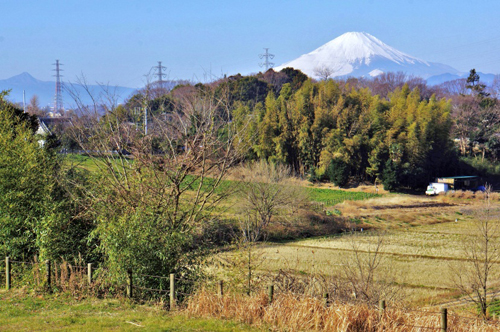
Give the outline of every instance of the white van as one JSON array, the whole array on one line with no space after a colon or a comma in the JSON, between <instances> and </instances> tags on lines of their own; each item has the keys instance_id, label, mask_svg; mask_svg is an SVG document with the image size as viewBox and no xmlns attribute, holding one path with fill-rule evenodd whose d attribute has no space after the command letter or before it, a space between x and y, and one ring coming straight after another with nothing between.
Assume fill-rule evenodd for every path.
<instances>
[{"instance_id":1,"label":"white van","mask_svg":"<svg viewBox=\"0 0 500 332\"><path fill-rule=\"evenodd\" d=\"M450 190L449 185L446 183L430 183L427 187L427 189L425 193L427 195L437 195L442 192L446 192Z\"/></svg>"}]
</instances>

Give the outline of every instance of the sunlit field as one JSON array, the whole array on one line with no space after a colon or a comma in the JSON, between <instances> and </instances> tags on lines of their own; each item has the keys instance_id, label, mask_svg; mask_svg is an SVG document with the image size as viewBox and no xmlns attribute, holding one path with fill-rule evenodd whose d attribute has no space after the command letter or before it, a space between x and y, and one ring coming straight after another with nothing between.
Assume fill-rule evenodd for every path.
<instances>
[{"instance_id":1,"label":"sunlit field","mask_svg":"<svg viewBox=\"0 0 500 332\"><path fill-rule=\"evenodd\" d=\"M429 207L414 207L419 204L443 203L441 199L393 197L373 199L360 202L348 202L336 206L346 217L361 220L354 231L335 235L296 240L283 243L265 243L256 250L261 256L260 271L275 271L284 270L304 276L320 275L324 276L341 275L344 267L356 254L365 259L369 252L374 252L378 236L382 237L383 244L380 249L382 274L391 276L391 280L401 287L401 300L414 305L434 305L448 301L456 297L457 293L452 278L452 271L468 260L464 252L464 241L475 228L475 217L462 213L466 210L473 211L481 208L478 202L467 202L457 200L445 206ZM494 266L492 276L500 276L500 267ZM398 206L393 217L389 207ZM359 204L358 209L352 210L353 204ZM364 224L370 228L361 230Z\"/></svg>"}]
</instances>

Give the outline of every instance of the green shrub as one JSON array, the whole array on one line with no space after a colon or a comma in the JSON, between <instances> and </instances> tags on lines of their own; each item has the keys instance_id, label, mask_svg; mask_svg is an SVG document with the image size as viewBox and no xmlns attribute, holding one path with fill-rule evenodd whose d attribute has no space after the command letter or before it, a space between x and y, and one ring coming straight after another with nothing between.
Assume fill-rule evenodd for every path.
<instances>
[{"instance_id":1,"label":"green shrub","mask_svg":"<svg viewBox=\"0 0 500 332\"><path fill-rule=\"evenodd\" d=\"M332 182L336 185L340 187L346 186L349 180L350 170L349 165L342 160L338 159L332 159L326 171L326 175L329 179Z\"/></svg>"},{"instance_id":2,"label":"green shrub","mask_svg":"<svg viewBox=\"0 0 500 332\"><path fill-rule=\"evenodd\" d=\"M82 253L82 242L86 242L88 231L87 224L82 228L79 219L74 217L77 213L71 197L64 186L66 174L61 170L61 161L52 148L46 144L43 148L38 140L44 138L36 136L37 120L4 100L5 93L0 93L0 256L4 257L8 255L13 259L20 259L27 260L38 254L41 259L52 259L74 254ZM73 237L78 234L77 238Z\"/></svg>"}]
</instances>

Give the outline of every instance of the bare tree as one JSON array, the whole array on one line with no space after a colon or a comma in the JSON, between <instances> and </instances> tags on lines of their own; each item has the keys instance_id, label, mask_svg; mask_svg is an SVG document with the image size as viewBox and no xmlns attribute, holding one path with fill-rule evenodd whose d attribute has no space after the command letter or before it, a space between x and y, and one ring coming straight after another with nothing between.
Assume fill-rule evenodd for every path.
<instances>
[{"instance_id":1,"label":"bare tree","mask_svg":"<svg viewBox=\"0 0 500 332\"><path fill-rule=\"evenodd\" d=\"M462 249L466 260L451 266L453 281L456 288L465 296L479 307L482 316L486 317L488 308L490 304L488 300L488 292L495 281L498 281L498 271L494 270L494 265L500 258L500 210L490 204L488 196L491 192L491 187L488 186L486 193L486 201L483 208L473 213L473 229L462 240Z\"/></svg>"},{"instance_id":2,"label":"bare tree","mask_svg":"<svg viewBox=\"0 0 500 332\"><path fill-rule=\"evenodd\" d=\"M470 152L475 134L478 130L479 112L479 106L475 100L475 99L469 96L463 96L460 100L460 102L453 105L452 113L455 120L452 133L458 139L460 152L463 156Z\"/></svg>"},{"instance_id":3,"label":"bare tree","mask_svg":"<svg viewBox=\"0 0 500 332\"><path fill-rule=\"evenodd\" d=\"M289 167L280 164L276 165L262 160L262 161L251 164L242 169L241 186L241 199L238 205L238 209L243 216L241 223L241 228L244 238L251 242L257 242L262 236L262 234L271 222L272 218L281 215L285 216L291 213L303 205L306 201L306 194L303 188L291 183L290 172Z\"/></svg>"},{"instance_id":4,"label":"bare tree","mask_svg":"<svg viewBox=\"0 0 500 332\"><path fill-rule=\"evenodd\" d=\"M169 208L168 219L172 225L179 223L191 224L199 219L201 213L214 195L214 191L230 167L238 160L239 156L233 143L237 136L225 119L229 118L228 110L223 103L208 91L197 90L177 101L179 112L166 116L162 115L151 119L151 131L145 136L143 128L139 128L133 124L120 122L115 113L115 107L103 107L106 113L100 117L88 117L84 126L76 127L76 136L84 149L89 152L99 166L104 169L117 189L117 194L127 201L136 199L135 194L142 193L141 201L154 198L153 202ZM141 177L141 172L146 170L152 172L150 180L157 183L133 184L130 180L132 175ZM227 135L223 141L219 135L220 130L225 130ZM207 191L207 177L210 177L210 189ZM186 195L187 191L194 191L195 195Z\"/></svg>"},{"instance_id":5,"label":"bare tree","mask_svg":"<svg viewBox=\"0 0 500 332\"><path fill-rule=\"evenodd\" d=\"M488 91L491 95L491 96L495 98L499 98L500 96L500 75L495 75L494 79L491 85L488 89Z\"/></svg>"},{"instance_id":6,"label":"bare tree","mask_svg":"<svg viewBox=\"0 0 500 332\"><path fill-rule=\"evenodd\" d=\"M467 82L465 78L461 78L463 79L458 79L450 81L445 82L440 85L441 88L447 96L451 97L454 96L458 96L467 94Z\"/></svg>"},{"instance_id":7,"label":"bare tree","mask_svg":"<svg viewBox=\"0 0 500 332\"><path fill-rule=\"evenodd\" d=\"M254 251L255 243L262 239L263 235L273 219L279 215L285 217L292 213L306 202L306 195L303 188L291 183L290 178L290 170L287 166L274 164L261 160L260 162L256 162L240 168L239 173L240 186L239 193L241 194L239 203L237 205L240 215L239 220L239 224L241 232L241 238L239 244L239 248L243 255L243 259L247 273L247 285L249 294L252 289L252 278L253 272L263 261L262 254Z\"/></svg>"},{"instance_id":8,"label":"bare tree","mask_svg":"<svg viewBox=\"0 0 500 332\"><path fill-rule=\"evenodd\" d=\"M107 103L91 94L94 101L93 105L86 105L75 95L81 114L73 129L73 137L92 159L98 170L96 182L88 191L89 203L88 209L100 220L97 231L103 251L108 255L108 260L123 269L128 264L137 269L144 271L154 265L163 271L169 268L173 271L178 265L186 264L185 258L187 242L203 225L201 221L210 218L210 212L228 194L216 190L229 169L239 160L241 151L235 142L239 140L239 133L229 121L230 111L225 100L218 98L211 86L193 87L188 93L176 96L175 112L149 117L147 134L143 126L123 119L119 113L113 95L107 95Z\"/></svg>"},{"instance_id":9,"label":"bare tree","mask_svg":"<svg viewBox=\"0 0 500 332\"><path fill-rule=\"evenodd\" d=\"M29 103L26 107L26 111L31 114L34 115L41 116L45 115L45 112L40 108L39 99L39 98L36 94L32 96Z\"/></svg>"},{"instance_id":10,"label":"bare tree","mask_svg":"<svg viewBox=\"0 0 500 332\"><path fill-rule=\"evenodd\" d=\"M500 108L496 105L492 105L482 106L480 99L471 95L467 95L457 97L452 110L452 114L454 119L453 134L458 140L460 153L463 155L469 154L475 150L481 151L482 159L484 159L489 146L489 141L500 131Z\"/></svg>"},{"instance_id":11,"label":"bare tree","mask_svg":"<svg viewBox=\"0 0 500 332\"><path fill-rule=\"evenodd\" d=\"M323 66L319 66L314 69L314 75L318 77L322 80L327 80L332 77L332 76L335 72L336 71L332 68L325 65L321 65Z\"/></svg>"},{"instance_id":12,"label":"bare tree","mask_svg":"<svg viewBox=\"0 0 500 332\"><path fill-rule=\"evenodd\" d=\"M362 235L354 233L350 235L351 245L351 255L347 255L343 263L343 275L352 293L352 297L357 301L365 302L373 304L379 303L379 299L394 300L398 295L401 288L394 286L394 277L389 268L383 256L382 252L385 241L385 234L379 232L374 234L371 233Z\"/></svg>"}]
</instances>

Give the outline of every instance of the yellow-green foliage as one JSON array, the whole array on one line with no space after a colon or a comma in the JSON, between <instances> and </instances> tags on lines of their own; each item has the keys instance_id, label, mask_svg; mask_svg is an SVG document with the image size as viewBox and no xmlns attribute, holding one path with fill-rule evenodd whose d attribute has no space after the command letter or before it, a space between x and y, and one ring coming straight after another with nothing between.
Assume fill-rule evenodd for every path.
<instances>
[{"instance_id":1,"label":"yellow-green foliage","mask_svg":"<svg viewBox=\"0 0 500 332\"><path fill-rule=\"evenodd\" d=\"M452 143L449 138L451 123L450 114L450 104L444 99L437 100L434 96L427 100L422 99L417 87L411 92L407 85L393 91L386 100L373 95L368 89L342 89L338 83L330 80L314 83L307 81L294 94L284 88L278 97L271 91L265 101L265 110L247 110L235 114L236 121L242 122L244 118L249 119L255 132L248 143L255 156L290 165L297 171L309 172L316 169L315 175L323 177L332 158L347 163L351 175L383 178L383 170L388 159L392 160L399 182L407 186L423 185L427 178L445 170L445 164L453 154ZM409 176L398 178L403 172Z\"/></svg>"}]
</instances>

